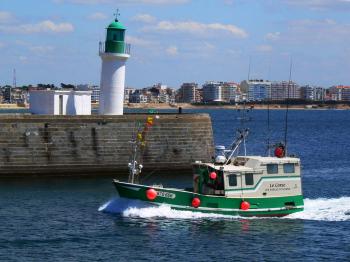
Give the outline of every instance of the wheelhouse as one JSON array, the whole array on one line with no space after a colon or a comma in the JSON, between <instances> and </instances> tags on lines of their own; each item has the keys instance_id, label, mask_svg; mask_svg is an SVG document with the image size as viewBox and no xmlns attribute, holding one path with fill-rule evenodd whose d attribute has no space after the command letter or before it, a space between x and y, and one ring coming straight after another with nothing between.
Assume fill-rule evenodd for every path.
<instances>
[{"instance_id":1,"label":"wheelhouse","mask_svg":"<svg viewBox=\"0 0 350 262\"><path fill-rule=\"evenodd\" d=\"M267 157L237 157L227 165L223 165L208 163L201 163L197 162L194 166L193 184L195 193L210 195L218 195L247 197L287 195L292 195L296 193L301 193L300 168L300 162L298 158L286 157L287 158Z\"/></svg>"}]
</instances>

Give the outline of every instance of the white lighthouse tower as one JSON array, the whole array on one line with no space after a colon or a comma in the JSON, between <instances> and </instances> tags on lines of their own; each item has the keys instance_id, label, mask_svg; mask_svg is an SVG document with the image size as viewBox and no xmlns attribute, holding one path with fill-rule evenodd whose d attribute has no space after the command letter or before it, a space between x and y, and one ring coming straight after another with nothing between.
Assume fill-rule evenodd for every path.
<instances>
[{"instance_id":1,"label":"white lighthouse tower","mask_svg":"<svg viewBox=\"0 0 350 262\"><path fill-rule=\"evenodd\" d=\"M116 19L107 28L106 39L105 43L100 42L99 51L99 55L102 60L102 65L100 87L99 114L104 115L123 115L124 90L125 86L125 64L130 55L130 45L125 43L125 33L126 29L118 20L116 15Z\"/></svg>"}]
</instances>

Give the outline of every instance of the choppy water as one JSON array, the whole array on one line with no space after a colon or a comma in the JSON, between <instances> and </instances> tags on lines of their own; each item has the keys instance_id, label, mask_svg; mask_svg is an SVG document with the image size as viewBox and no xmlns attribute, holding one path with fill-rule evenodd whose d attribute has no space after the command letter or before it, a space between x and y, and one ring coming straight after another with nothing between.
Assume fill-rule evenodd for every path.
<instances>
[{"instance_id":1,"label":"choppy water","mask_svg":"<svg viewBox=\"0 0 350 262\"><path fill-rule=\"evenodd\" d=\"M290 111L289 133L290 153L296 153L302 158L303 174L303 187L305 198L305 211L282 218L245 218L170 210L167 206L149 207L139 202L118 198L109 178L51 178L15 179L0 180L0 261L7 261L240 261L350 261L350 111ZM218 144L229 144L237 124L238 112L229 110L211 110L215 139ZM248 143L248 153L265 154L266 130L266 111L254 111L250 116L254 119L248 124L252 131ZM274 141L283 140L283 111L271 111L272 137ZM180 178L170 176L151 179L167 186L185 186L191 183L191 178L187 175Z\"/></svg>"}]
</instances>

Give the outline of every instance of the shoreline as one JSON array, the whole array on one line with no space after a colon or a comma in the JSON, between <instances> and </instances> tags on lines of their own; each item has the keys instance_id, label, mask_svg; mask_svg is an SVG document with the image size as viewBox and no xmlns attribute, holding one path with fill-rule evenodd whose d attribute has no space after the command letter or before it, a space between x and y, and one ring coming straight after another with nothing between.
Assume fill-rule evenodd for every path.
<instances>
[{"instance_id":1,"label":"shoreline","mask_svg":"<svg viewBox=\"0 0 350 262\"><path fill-rule=\"evenodd\" d=\"M132 104L128 103L130 104L125 105L124 104L125 108L132 109L169 109L178 110L178 108L187 109L224 109L233 110L242 109L244 105L194 105L186 103L178 103L173 105L165 104L154 103L140 104ZM289 105L289 109L294 110L350 110L350 105L345 104L325 105L321 106L314 104L316 105ZM254 104L247 104L246 107L248 109L267 110L269 105ZM287 105L279 104L269 104L270 110L285 110Z\"/></svg>"},{"instance_id":2,"label":"shoreline","mask_svg":"<svg viewBox=\"0 0 350 262\"><path fill-rule=\"evenodd\" d=\"M177 110L181 107L183 109L222 109L233 110L242 109L244 105L195 105L187 103L166 104L164 103L127 103L129 104L124 104L124 108L131 109L162 109L167 110L171 109L173 110ZM350 110L350 104L328 104L320 105L316 104L310 105L303 104L301 105L289 105L289 109L294 110ZM0 110L12 110L29 109L29 106L19 106L15 104L0 104ZM246 109L267 110L269 105L263 104L246 104ZM270 110L282 110L286 109L286 104L269 104ZM98 109L98 103L93 103L91 107L93 109Z\"/></svg>"}]
</instances>

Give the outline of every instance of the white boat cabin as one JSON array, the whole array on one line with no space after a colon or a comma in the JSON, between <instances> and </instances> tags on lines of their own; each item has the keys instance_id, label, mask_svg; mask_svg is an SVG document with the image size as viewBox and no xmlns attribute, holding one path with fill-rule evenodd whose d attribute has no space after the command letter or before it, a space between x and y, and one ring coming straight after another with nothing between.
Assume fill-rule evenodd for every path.
<instances>
[{"instance_id":1,"label":"white boat cabin","mask_svg":"<svg viewBox=\"0 0 350 262\"><path fill-rule=\"evenodd\" d=\"M268 197L289 196L301 194L300 162L300 158L288 157L281 158L273 157L250 156L244 157L239 156L233 159L227 164L217 164L196 162L194 165L194 192L209 195L216 195L232 197L260 197L264 196Z\"/></svg>"}]
</instances>

